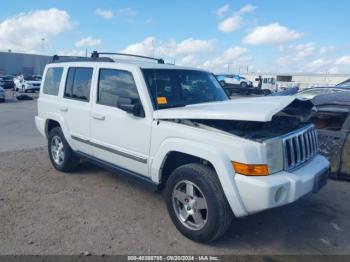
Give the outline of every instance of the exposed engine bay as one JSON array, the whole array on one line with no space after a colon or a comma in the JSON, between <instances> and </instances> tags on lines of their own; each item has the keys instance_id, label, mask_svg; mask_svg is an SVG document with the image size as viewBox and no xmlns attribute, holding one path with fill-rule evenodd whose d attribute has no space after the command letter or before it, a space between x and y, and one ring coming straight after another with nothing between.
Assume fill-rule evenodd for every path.
<instances>
[{"instance_id":1,"label":"exposed engine bay","mask_svg":"<svg viewBox=\"0 0 350 262\"><path fill-rule=\"evenodd\" d=\"M175 122L193 126L204 129L232 134L243 138L261 142L267 139L287 134L310 124L310 120L312 113L313 104L311 102L307 101L294 100L291 104L286 107L281 111L273 116L271 121L267 122L247 121L204 119L190 119L174 120Z\"/></svg>"}]
</instances>

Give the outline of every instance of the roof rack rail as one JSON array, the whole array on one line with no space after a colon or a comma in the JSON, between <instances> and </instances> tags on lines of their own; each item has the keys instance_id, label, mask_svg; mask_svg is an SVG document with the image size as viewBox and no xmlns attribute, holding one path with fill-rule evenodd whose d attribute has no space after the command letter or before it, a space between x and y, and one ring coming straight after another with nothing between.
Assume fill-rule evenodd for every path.
<instances>
[{"instance_id":1,"label":"roof rack rail","mask_svg":"<svg viewBox=\"0 0 350 262\"><path fill-rule=\"evenodd\" d=\"M108 62L114 62L114 60L108 57L104 57L98 58L96 59L91 57L73 56L64 56L54 55L52 58L52 59L51 63L68 62L82 62L89 61Z\"/></svg>"},{"instance_id":2,"label":"roof rack rail","mask_svg":"<svg viewBox=\"0 0 350 262\"><path fill-rule=\"evenodd\" d=\"M93 51L91 55L92 60L93 59L97 59L101 57L98 55L114 55L127 56L140 58L154 60L155 62L156 60L158 64L164 64L164 60L161 58L157 58L145 56L130 54L121 53L105 52L101 52Z\"/></svg>"}]
</instances>

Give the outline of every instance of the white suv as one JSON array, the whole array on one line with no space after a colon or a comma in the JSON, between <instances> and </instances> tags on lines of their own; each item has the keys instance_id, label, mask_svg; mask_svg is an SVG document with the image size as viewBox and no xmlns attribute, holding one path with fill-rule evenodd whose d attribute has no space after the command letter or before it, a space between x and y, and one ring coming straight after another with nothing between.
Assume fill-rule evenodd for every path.
<instances>
[{"instance_id":1,"label":"white suv","mask_svg":"<svg viewBox=\"0 0 350 262\"><path fill-rule=\"evenodd\" d=\"M264 210L288 204L311 192L316 192L325 185L330 163L318 153L318 143L316 130L307 120L312 108L311 102L298 100L293 97L274 97L250 98L230 101L215 77L211 73L197 69L163 64L161 59L158 63L138 62L120 62L107 58L101 58L95 52L93 58L72 62L62 61L56 57L56 61L46 66L38 102L38 114L35 118L37 128L48 140L48 151L53 166L60 171L67 172L78 166L80 158L86 159L126 177L138 181L155 190L164 190L169 215L179 231L191 239L202 242L212 241L220 237L228 228L233 218L246 216Z\"/></svg>"},{"instance_id":2,"label":"white suv","mask_svg":"<svg viewBox=\"0 0 350 262\"><path fill-rule=\"evenodd\" d=\"M32 92L39 91L41 83L41 76L35 75L20 75L14 78L14 87L15 91L19 91L27 93L28 92Z\"/></svg>"},{"instance_id":3,"label":"white suv","mask_svg":"<svg viewBox=\"0 0 350 262\"><path fill-rule=\"evenodd\" d=\"M220 74L216 76L222 86L227 85L234 85L242 87L240 88L245 88L252 87L253 85L253 83L245 78L245 77L238 75L222 74Z\"/></svg>"}]
</instances>

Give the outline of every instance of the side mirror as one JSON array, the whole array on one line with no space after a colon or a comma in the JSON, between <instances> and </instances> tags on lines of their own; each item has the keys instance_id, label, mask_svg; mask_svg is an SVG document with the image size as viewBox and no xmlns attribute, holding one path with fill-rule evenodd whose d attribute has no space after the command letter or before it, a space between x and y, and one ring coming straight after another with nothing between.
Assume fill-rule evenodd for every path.
<instances>
[{"instance_id":1,"label":"side mirror","mask_svg":"<svg viewBox=\"0 0 350 262\"><path fill-rule=\"evenodd\" d=\"M119 97L119 98L117 102L117 107L126 112L134 115L140 117L144 117L145 115L141 104L139 99L134 99L126 97Z\"/></svg>"}]
</instances>

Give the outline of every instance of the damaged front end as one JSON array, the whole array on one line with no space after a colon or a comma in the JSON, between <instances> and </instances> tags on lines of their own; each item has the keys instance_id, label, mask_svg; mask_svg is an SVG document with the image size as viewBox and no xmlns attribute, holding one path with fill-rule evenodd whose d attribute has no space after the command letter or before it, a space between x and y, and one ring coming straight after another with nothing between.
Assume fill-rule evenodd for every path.
<instances>
[{"instance_id":1,"label":"damaged front end","mask_svg":"<svg viewBox=\"0 0 350 262\"><path fill-rule=\"evenodd\" d=\"M188 125L210 131L222 133L228 135L232 135L263 144L266 150L266 161L269 167L270 175L283 170L290 171L300 166L305 163L318 153L318 143L316 130L310 121L313 105L310 101L295 100L287 106L272 116L270 121L248 121L238 120L216 119L173 119L167 121L173 121L177 123Z\"/></svg>"},{"instance_id":2,"label":"damaged front end","mask_svg":"<svg viewBox=\"0 0 350 262\"><path fill-rule=\"evenodd\" d=\"M174 121L185 124L190 125L209 130L222 132L238 136L247 139L259 142L276 137L281 136L302 128L310 124L310 120L313 104L309 101L295 100L282 110L273 116L271 121L266 122L256 121L228 120L214 119L175 119Z\"/></svg>"}]
</instances>

